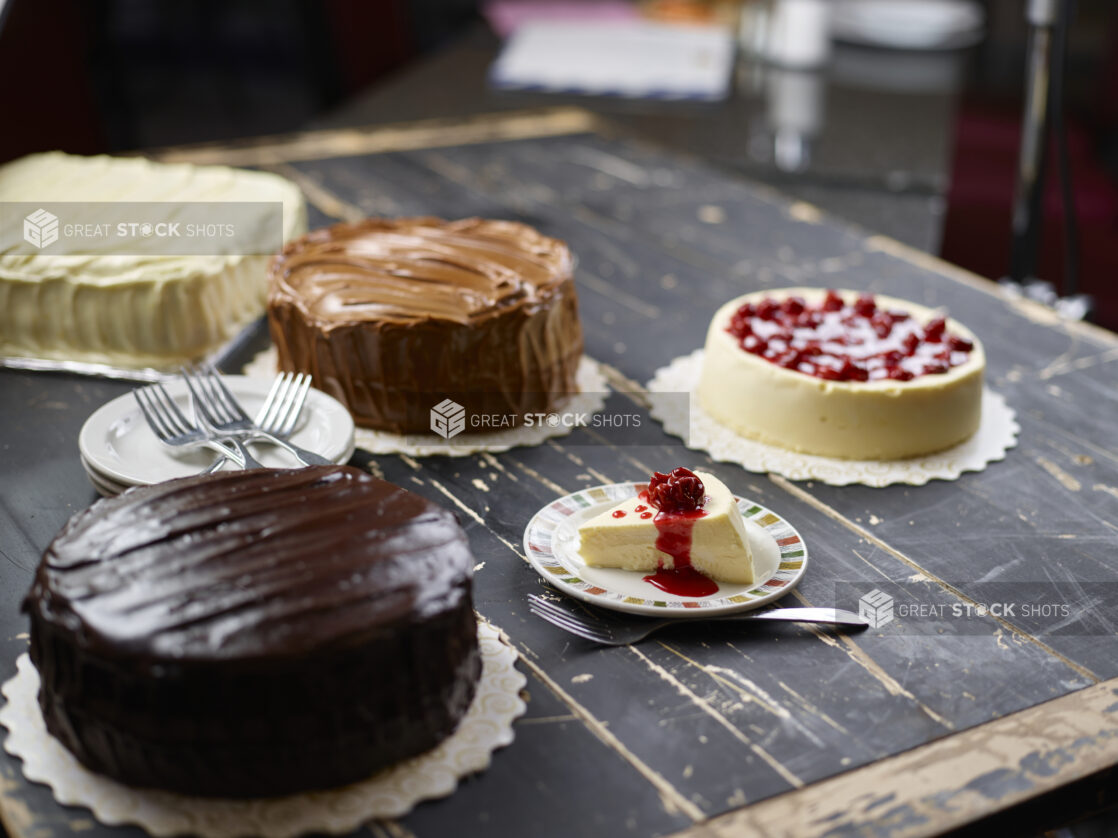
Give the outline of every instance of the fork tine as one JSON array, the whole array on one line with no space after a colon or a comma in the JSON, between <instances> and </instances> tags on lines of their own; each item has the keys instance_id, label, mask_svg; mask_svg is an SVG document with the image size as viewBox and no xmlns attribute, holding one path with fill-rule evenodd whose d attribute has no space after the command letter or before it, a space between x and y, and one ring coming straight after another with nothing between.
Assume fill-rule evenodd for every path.
<instances>
[{"instance_id":1,"label":"fork tine","mask_svg":"<svg viewBox=\"0 0 1118 838\"><path fill-rule=\"evenodd\" d=\"M587 605L579 601L564 600L580 610L581 614L575 612L563 605L535 594L529 594L528 599L543 609L556 613L566 615L587 625L599 627L605 631L609 631L612 625L616 625L619 621L611 617L607 617L589 609Z\"/></svg>"},{"instance_id":2,"label":"fork tine","mask_svg":"<svg viewBox=\"0 0 1118 838\"><path fill-rule=\"evenodd\" d=\"M191 393L194 407L208 425L212 426L217 425L219 421L210 410L207 400L200 395L200 389L201 385L199 381L193 378L191 371L184 367L181 371L184 380Z\"/></svg>"},{"instance_id":3,"label":"fork tine","mask_svg":"<svg viewBox=\"0 0 1118 838\"><path fill-rule=\"evenodd\" d=\"M282 373L275 378L268 394L255 419L255 424L260 427L265 428L269 428L270 416L274 412L280 393L284 387L284 380L287 373Z\"/></svg>"},{"instance_id":4,"label":"fork tine","mask_svg":"<svg viewBox=\"0 0 1118 838\"><path fill-rule=\"evenodd\" d=\"M155 409L153 404L150 410L146 400L150 397L145 388L142 388L132 391L134 398L138 403L145 418L149 426L160 440L166 439L171 435L162 422L162 418Z\"/></svg>"},{"instance_id":5,"label":"fork tine","mask_svg":"<svg viewBox=\"0 0 1118 838\"><path fill-rule=\"evenodd\" d=\"M272 411L263 427L270 432L276 432L289 409L289 401L292 395L295 382L295 377L290 373L283 373L281 390Z\"/></svg>"},{"instance_id":6,"label":"fork tine","mask_svg":"<svg viewBox=\"0 0 1118 838\"><path fill-rule=\"evenodd\" d=\"M159 391L154 384L148 387L146 395L151 408L158 416L169 437L179 436L182 432L180 428L176 425L174 418L167 407Z\"/></svg>"},{"instance_id":7,"label":"fork tine","mask_svg":"<svg viewBox=\"0 0 1118 838\"><path fill-rule=\"evenodd\" d=\"M236 399L223 382L220 375L214 367L209 364L204 364L203 368L211 383L217 386L214 389L220 391L223 403L232 413L234 418L249 421L251 421L250 417L245 412Z\"/></svg>"},{"instance_id":8,"label":"fork tine","mask_svg":"<svg viewBox=\"0 0 1118 838\"><path fill-rule=\"evenodd\" d=\"M581 622L573 618L569 614L547 611L537 608L534 604L530 604L529 608L531 612L548 622L569 632L595 642L604 643L611 643L615 641L612 636L604 633L597 628Z\"/></svg>"},{"instance_id":9,"label":"fork tine","mask_svg":"<svg viewBox=\"0 0 1118 838\"><path fill-rule=\"evenodd\" d=\"M193 425L184 416L174 400L160 383L152 385L155 395L163 402L164 413L169 423L173 425L176 433L183 434L193 430Z\"/></svg>"},{"instance_id":10,"label":"fork tine","mask_svg":"<svg viewBox=\"0 0 1118 838\"><path fill-rule=\"evenodd\" d=\"M221 379L208 367L203 367L201 379L202 385L209 399L211 407L225 425L238 420L238 412L229 402L222 389L218 387Z\"/></svg>"},{"instance_id":11,"label":"fork tine","mask_svg":"<svg viewBox=\"0 0 1118 838\"><path fill-rule=\"evenodd\" d=\"M296 390L291 398L287 414L279 424L277 434L285 437L290 435L294 430L300 416L311 385L311 375L300 374L297 379Z\"/></svg>"},{"instance_id":12,"label":"fork tine","mask_svg":"<svg viewBox=\"0 0 1118 838\"><path fill-rule=\"evenodd\" d=\"M602 638L597 637L578 626L573 625L562 622L552 615L530 609L536 616L562 630L575 635L592 642L600 643L605 642Z\"/></svg>"},{"instance_id":13,"label":"fork tine","mask_svg":"<svg viewBox=\"0 0 1118 838\"><path fill-rule=\"evenodd\" d=\"M530 604L541 610L546 611L550 613L562 615L567 615L571 613L566 609L542 597L529 595Z\"/></svg>"},{"instance_id":14,"label":"fork tine","mask_svg":"<svg viewBox=\"0 0 1118 838\"><path fill-rule=\"evenodd\" d=\"M538 617L563 630L592 642L604 645L621 645L619 640L588 628L580 624L564 621L552 615L545 616L542 612L532 611Z\"/></svg>"},{"instance_id":15,"label":"fork tine","mask_svg":"<svg viewBox=\"0 0 1118 838\"><path fill-rule=\"evenodd\" d=\"M234 420L236 416L231 411L214 384L214 380L207 368L199 366L196 370L196 380L209 404L210 408L221 424L225 424Z\"/></svg>"}]
</instances>

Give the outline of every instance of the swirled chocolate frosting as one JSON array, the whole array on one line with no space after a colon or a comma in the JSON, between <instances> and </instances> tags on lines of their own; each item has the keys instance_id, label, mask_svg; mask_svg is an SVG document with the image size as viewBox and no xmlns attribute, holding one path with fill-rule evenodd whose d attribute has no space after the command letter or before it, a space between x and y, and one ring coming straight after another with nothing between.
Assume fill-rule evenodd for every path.
<instances>
[{"instance_id":1,"label":"swirled chocolate frosting","mask_svg":"<svg viewBox=\"0 0 1118 838\"><path fill-rule=\"evenodd\" d=\"M31 616L31 654L41 676L40 704L49 730L87 766L129 783L199 794L230 796L273 795L355 781L392 762L429 748L451 732L468 706L480 669L470 593L471 554L453 514L410 492L348 467L317 467L298 470L254 470L183 479L128 491L76 516L48 547L23 607Z\"/></svg>"},{"instance_id":2,"label":"swirled chocolate frosting","mask_svg":"<svg viewBox=\"0 0 1118 838\"><path fill-rule=\"evenodd\" d=\"M269 322L281 369L309 372L317 385L347 405L361 425L398 432L429 431L429 409L448 396L472 411L513 415L551 410L576 391L575 374L583 345L569 251L565 244L518 222L470 219L448 222L433 218L374 219L317 230L289 244L270 266Z\"/></svg>"}]
</instances>

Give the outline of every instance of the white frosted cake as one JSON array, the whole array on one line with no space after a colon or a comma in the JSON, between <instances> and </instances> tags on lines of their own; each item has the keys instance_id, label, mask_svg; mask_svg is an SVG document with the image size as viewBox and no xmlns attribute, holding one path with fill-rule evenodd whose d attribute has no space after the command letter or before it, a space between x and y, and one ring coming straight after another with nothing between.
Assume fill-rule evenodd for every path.
<instances>
[{"instance_id":1,"label":"white frosted cake","mask_svg":"<svg viewBox=\"0 0 1118 838\"><path fill-rule=\"evenodd\" d=\"M177 255L99 252L86 241L71 245L63 238L46 253L22 243L19 231L7 230L0 248L0 355L105 364L128 368L171 367L210 354L264 311L267 255ZM202 202L282 202L282 234L285 241L306 230L306 211L300 191L294 184L274 174L221 167L155 163L141 158L84 157L54 152L30 155L0 167L0 202L159 202L165 206L144 208L143 221L172 221L179 217L177 205Z\"/></svg>"},{"instance_id":2,"label":"white frosted cake","mask_svg":"<svg viewBox=\"0 0 1118 838\"><path fill-rule=\"evenodd\" d=\"M697 397L700 406L720 423L746 437L801 452L846 459L901 459L940 451L973 436L980 423L985 357L981 343L966 327L941 312L891 297L807 288L792 288L744 295L727 303L717 311L709 327Z\"/></svg>"}]
</instances>

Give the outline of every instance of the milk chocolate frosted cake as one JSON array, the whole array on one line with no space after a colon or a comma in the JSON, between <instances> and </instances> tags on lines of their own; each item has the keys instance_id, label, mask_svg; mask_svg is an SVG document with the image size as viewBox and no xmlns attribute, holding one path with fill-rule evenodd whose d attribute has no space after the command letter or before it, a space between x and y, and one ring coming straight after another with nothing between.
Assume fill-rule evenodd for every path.
<instances>
[{"instance_id":1,"label":"milk chocolate frosted cake","mask_svg":"<svg viewBox=\"0 0 1118 838\"><path fill-rule=\"evenodd\" d=\"M427 750L452 732L470 704L481 669L470 582L473 563L464 534L451 513L414 494L349 467L317 467L298 470L255 470L193 477L129 491L78 514L48 547L23 607L31 616L31 656L41 675L40 703L48 729L88 767L127 783L202 795L239 797L275 795L354 782L405 757Z\"/></svg>"},{"instance_id":2,"label":"milk chocolate frosted cake","mask_svg":"<svg viewBox=\"0 0 1118 838\"><path fill-rule=\"evenodd\" d=\"M574 392L582 342L570 252L565 244L516 222L469 219L448 222L432 218L372 219L320 229L290 243L271 263L268 319L281 370L310 372L317 386L347 405L359 425L400 433L425 432L431 428L431 408L448 398L465 407L468 413L521 417L527 413L552 411Z\"/></svg>"}]
</instances>

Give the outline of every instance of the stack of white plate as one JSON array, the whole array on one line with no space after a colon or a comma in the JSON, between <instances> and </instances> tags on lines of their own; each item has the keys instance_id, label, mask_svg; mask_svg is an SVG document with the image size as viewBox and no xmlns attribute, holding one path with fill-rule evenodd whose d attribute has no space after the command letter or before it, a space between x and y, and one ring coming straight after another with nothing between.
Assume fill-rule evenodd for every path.
<instances>
[{"instance_id":1,"label":"stack of white plate","mask_svg":"<svg viewBox=\"0 0 1118 838\"><path fill-rule=\"evenodd\" d=\"M105 404L87 419L79 435L79 445L83 467L96 489L104 496L114 495L134 486L151 484L198 473L210 466L219 455L205 448L179 452L161 444L148 426L133 395L129 393ZM333 398L311 388L295 431L290 438L291 442L340 464L349 460L354 450L354 423L347 409ZM247 413L254 417L266 399L271 386L270 380L240 376L223 376L223 380ZM297 467L302 465L284 449L268 444L252 443L253 455L265 466L279 468ZM163 385L187 418L191 416L189 393L183 380L174 380ZM231 463L223 468L236 468Z\"/></svg>"},{"instance_id":2,"label":"stack of white plate","mask_svg":"<svg viewBox=\"0 0 1118 838\"><path fill-rule=\"evenodd\" d=\"M955 49L976 44L983 37L984 11L978 3L967 0L836 0L832 6L831 33L836 40L859 44L896 49Z\"/></svg>"}]
</instances>

